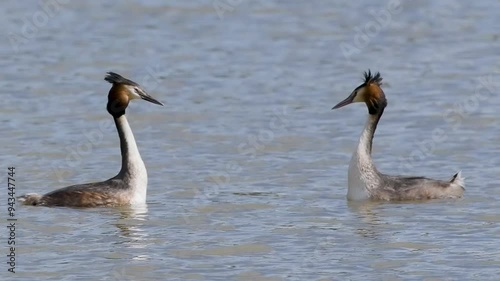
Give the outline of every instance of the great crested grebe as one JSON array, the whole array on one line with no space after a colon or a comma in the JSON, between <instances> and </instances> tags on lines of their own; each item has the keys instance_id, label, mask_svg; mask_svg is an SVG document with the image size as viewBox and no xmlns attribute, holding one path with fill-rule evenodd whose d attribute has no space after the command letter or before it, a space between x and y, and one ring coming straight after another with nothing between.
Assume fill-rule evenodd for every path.
<instances>
[{"instance_id":1,"label":"great crested grebe","mask_svg":"<svg viewBox=\"0 0 500 281\"><path fill-rule=\"evenodd\" d=\"M359 140L357 148L353 154L349 165L348 176L348 191L347 196L348 200L363 200L367 199L391 201L392 200L414 200L448 198L459 198L463 196L464 190L464 179L459 172L453 176L450 181L435 180L423 177L415 177L391 176L380 173L375 166L371 157L373 137L378 123L387 105L387 100L381 87L382 76L377 72L373 77L370 70L364 73L364 83L354 89L352 93L345 99L331 109L336 109L355 102L364 102L367 106L369 114L368 119Z\"/></svg>"},{"instance_id":2,"label":"great crested grebe","mask_svg":"<svg viewBox=\"0 0 500 281\"><path fill-rule=\"evenodd\" d=\"M18 198L26 205L82 207L112 206L129 205L136 205L145 204L148 178L146 169L137 147L133 134L126 117L125 112L130 100L137 99L142 99L160 105L164 105L152 97L136 83L112 72L108 72L104 80L112 84L108 96L107 111L113 116L120 140L120 144L122 159L122 164L120 172L114 177L102 182L90 183L70 186L53 191L43 195L29 193Z\"/></svg>"}]
</instances>

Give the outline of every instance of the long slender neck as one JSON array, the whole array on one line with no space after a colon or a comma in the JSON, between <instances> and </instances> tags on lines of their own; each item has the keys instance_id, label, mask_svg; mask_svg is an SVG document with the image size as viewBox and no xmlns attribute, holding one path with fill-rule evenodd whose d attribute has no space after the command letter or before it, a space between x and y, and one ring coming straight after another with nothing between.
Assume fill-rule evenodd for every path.
<instances>
[{"instance_id":1,"label":"long slender neck","mask_svg":"<svg viewBox=\"0 0 500 281\"><path fill-rule=\"evenodd\" d=\"M384 109L385 108L381 108L377 113L373 114L369 114L368 118L363 131L360 137L358 146L357 151L358 156L358 160L362 166L369 167L375 169L373 164L371 155L373 138L379 121L383 113Z\"/></svg>"},{"instance_id":2,"label":"long slender neck","mask_svg":"<svg viewBox=\"0 0 500 281\"><path fill-rule=\"evenodd\" d=\"M134 136L127 120L124 113L123 115L114 118L120 140L120 144L122 159L122 166L120 171L117 177L125 178L129 178L129 179L145 175L147 176L145 166L140 155L138 148L136 144Z\"/></svg>"},{"instance_id":3,"label":"long slender neck","mask_svg":"<svg viewBox=\"0 0 500 281\"><path fill-rule=\"evenodd\" d=\"M369 198L371 193L379 187L381 183L381 177L372 160L371 154L372 150L372 143L375 131L384 109L382 109L369 115L366 124L360 137L357 149L354 152L349 165L348 176L348 189L347 198L350 200L363 200Z\"/></svg>"}]
</instances>

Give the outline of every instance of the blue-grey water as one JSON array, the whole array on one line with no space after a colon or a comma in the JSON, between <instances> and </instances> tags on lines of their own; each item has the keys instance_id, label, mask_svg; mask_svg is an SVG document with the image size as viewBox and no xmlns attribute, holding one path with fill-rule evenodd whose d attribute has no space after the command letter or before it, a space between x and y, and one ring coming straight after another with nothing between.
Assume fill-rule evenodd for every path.
<instances>
[{"instance_id":1,"label":"blue-grey water","mask_svg":"<svg viewBox=\"0 0 500 281\"><path fill-rule=\"evenodd\" d=\"M146 1L31 1L2 1L0 12L3 39L0 45L1 131L2 190L0 205L2 217L1 280L500 280L500 133L499 114L500 64L499 1L254 1L250 0ZM119 141L111 118L105 109L109 84L102 80L106 71L115 71L141 84L150 94L166 104L162 107L141 101L132 102L127 114L149 174L147 209L111 208L86 209L15 207L16 274L8 273L7 167L15 167L16 195L31 192L43 193L72 184L103 180L115 175L120 168ZM464 199L397 203L351 203L346 200L348 163L366 118L366 106L356 104L331 112L331 107L344 98L360 83L363 70L381 71L389 103L374 139L374 159L380 170L387 173L417 175L447 179L461 169L467 181Z\"/></svg>"}]
</instances>

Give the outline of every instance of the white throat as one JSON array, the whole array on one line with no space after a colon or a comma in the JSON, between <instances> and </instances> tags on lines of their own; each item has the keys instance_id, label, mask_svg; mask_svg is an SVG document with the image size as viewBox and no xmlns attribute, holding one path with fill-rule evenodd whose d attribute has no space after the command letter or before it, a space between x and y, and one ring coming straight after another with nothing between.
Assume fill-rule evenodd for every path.
<instances>
[{"instance_id":1,"label":"white throat","mask_svg":"<svg viewBox=\"0 0 500 281\"><path fill-rule=\"evenodd\" d=\"M143 204L146 202L147 184L148 183L147 172L143 161L141 157L133 134L125 115L124 114L119 117L114 119L119 134L122 159L122 166L120 172L115 178L123 180L127 192L132 192L130 202L132 204Z\"/></svg>"},{"instance_id":2,"label":"white throat","mask_svg":"<svg viewBox=\"0 0 500 281\"><path fill-rule=\"evenodd\" d=\"M359 140L357 148L354 152L350 161L348 173L348 191L347 196L348 200L364 200L369 198L370 192L380 185L380 177L372 160L371 155L371 149L373 136L380 116L369 115L369 116Z\"/></svg>"}]
</instances>

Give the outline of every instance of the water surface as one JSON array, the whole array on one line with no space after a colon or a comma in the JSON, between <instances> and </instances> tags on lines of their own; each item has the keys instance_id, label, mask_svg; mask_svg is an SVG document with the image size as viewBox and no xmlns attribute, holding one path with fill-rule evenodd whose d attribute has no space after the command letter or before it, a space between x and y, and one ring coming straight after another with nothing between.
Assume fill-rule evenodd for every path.
<instances>
[{"instance_id":1,"label":"water surface","mask_svg":"<svg viewBox=\"0 0 500 281\"><path fill-rule=\"evenodd\" d=\"M500 152L498 81L500 77L499 5L498 1L437 1L401 2L401 6L389 11L390 2L275 1L124 1L119 4L67 1L49 11L36 1L10 1L3 4L0 20L6 37L0 46L2 102L0 109L3 132L0 158L6 174L8 166L16 166L17 194L29 192L42 193L71 184L108 179L117 173L120 163L117 133L105 107L109 85L102 80L106 71L114 71L133 79L166 105L162 107L138 101L131 104L127 114L149 173L148 206L142 209L84 209L17 207L17 274L9 275L3 261L1 280L105 280L497 280L500 273L499 178ZM366 107L357 104L334 112L329 109L349 94L360 82L363 70L381 71L389 103L375 136L374 156L379 169L385 173L420 175L445 179L462 169L468 187L463 200L397 203L347 203L347 165L366 118ZM219 3L231 3L223 13L215 8ZM12 44L12 34L25 38ZM2 215L6 213L6 200L1 200Z\"/></svg>"}]
</instances>

